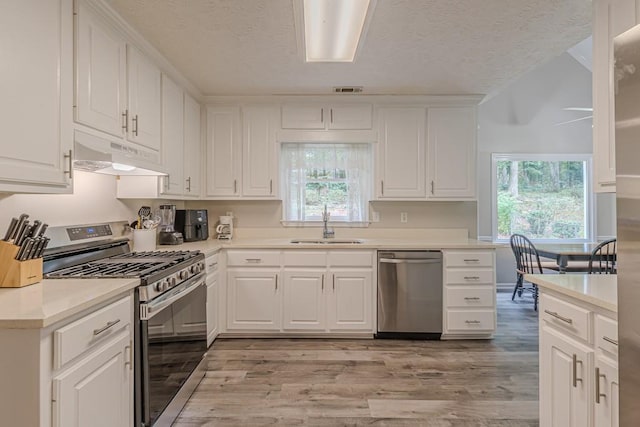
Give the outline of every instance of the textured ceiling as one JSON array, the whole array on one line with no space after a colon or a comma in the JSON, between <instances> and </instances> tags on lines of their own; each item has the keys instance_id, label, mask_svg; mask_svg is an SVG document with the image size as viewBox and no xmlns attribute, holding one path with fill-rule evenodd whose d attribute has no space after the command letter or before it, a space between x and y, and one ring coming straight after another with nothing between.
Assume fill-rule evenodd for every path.
<instances>
[{"instance_id":1,"label":"textured ceiling","mask_svg":"<svg viewBox=\"0 0 640 427\"><path fill-rule=\"evenodd\" d=\"M363 86L367 94L488 94L500 88L537 65L560 54L591 34L591 1L582 0L378 0L366 37L354 63L304 63L297 47L292 0L109 0L110 5L165 55L172 63L206 95L283 94L308 94L329 93L332 86Z\"/></svg>"}]
</instances>

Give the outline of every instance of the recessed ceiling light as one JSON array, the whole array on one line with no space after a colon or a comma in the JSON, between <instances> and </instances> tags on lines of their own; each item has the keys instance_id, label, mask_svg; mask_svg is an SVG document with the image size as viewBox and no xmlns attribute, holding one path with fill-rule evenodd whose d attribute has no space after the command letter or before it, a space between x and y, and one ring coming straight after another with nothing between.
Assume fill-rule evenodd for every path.
<instances>
[{"instance_id":1,"label":"recessed ceiling light","mask_svg":"<svg viewBox=\"0 0 640 427\"><path fill-rule=\"evenodd\" d=\"M305 58L307 62L353 62L363 31L370 3L370 0L303 0L303 14L305 49Z\"/></svg>"}]
</instances>

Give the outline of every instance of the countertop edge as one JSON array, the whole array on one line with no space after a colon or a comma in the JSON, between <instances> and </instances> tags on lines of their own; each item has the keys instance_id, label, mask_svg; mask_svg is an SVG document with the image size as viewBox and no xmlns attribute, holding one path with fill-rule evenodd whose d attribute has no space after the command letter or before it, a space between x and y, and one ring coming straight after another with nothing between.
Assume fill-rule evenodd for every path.
<instances>
[{"instance_id":1,"label":"countertop edge","mask_svg":"<svg viewBox=\"0 0 640 427\"><path fill-rule=\"evenodd\" d=\"M561 285L548 281L544 275L538 274L525 274L524 278L525 280L535 284L541 288L549 290L572 298L601 308L616 313L618 310L617 305L607 301L582 292L579 292Z\"/></svg>"}]
</instances>

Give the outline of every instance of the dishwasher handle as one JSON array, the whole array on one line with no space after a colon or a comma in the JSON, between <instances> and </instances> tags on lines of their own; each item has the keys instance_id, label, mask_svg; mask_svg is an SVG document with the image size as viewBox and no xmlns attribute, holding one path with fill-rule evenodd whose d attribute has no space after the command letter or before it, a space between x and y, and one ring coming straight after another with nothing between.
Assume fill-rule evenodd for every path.
<instances>
[{"instance_id":1,"label":"dishwasher handle","mask_svg":"<svg viewBox=\"0 0 640 427\"><path fill-rule=\"evenodd\" d=\"M380 263L403 264L438 264L442 263L442 259L398 259L382 258L378 258Z\"/></svg>"}]
</instances>

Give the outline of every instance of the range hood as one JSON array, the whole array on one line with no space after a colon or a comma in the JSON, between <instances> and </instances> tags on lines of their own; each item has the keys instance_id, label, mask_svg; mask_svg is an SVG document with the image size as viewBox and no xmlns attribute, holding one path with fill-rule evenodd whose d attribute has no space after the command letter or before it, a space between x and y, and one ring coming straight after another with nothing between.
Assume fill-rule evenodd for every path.
<instances>
[{"instance_id":1,"label":"range hood","mask_svg":"<svg viewBox=\"0 0 640 427\"><path fill-rule=\"evenodd\" d=\"M114 141L76 129L74 133L74 158L73 165L74 169L91 172L114 175L147 176L162 176L167 174L160 164L160 156L158 152L129 144L122 141Z\"/></svg>"}]
</instances>

